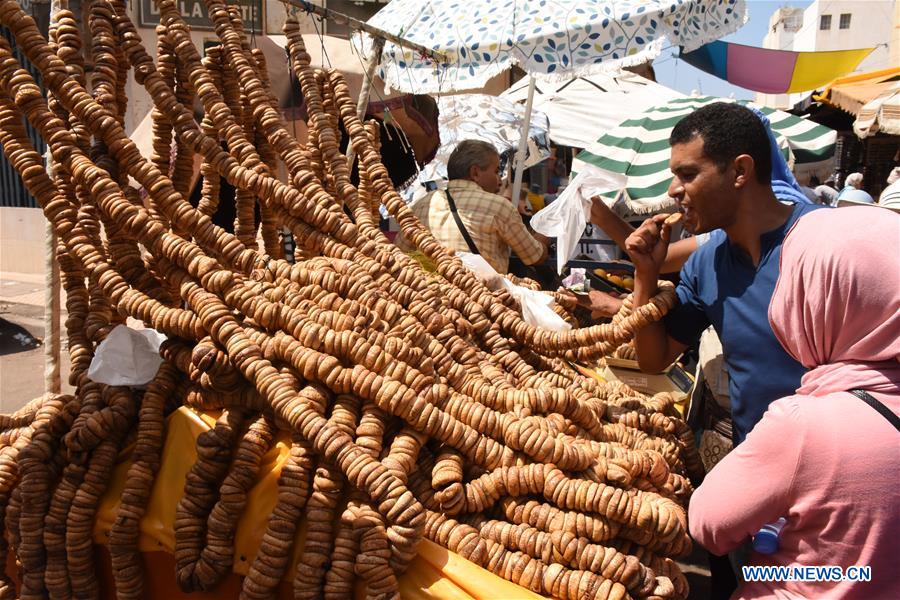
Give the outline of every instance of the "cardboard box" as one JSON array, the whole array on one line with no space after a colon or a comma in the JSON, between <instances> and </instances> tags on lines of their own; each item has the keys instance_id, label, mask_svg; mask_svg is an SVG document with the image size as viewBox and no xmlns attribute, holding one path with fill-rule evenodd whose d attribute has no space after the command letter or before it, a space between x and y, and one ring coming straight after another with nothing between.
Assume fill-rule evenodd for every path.
<instances>
[{"instance_id":1,"label":"cardboard box","mask_svg":"<svg viewBox=\"0 0 900 600\"><path fill-rule=\"evenodd\" d=\"M612 358L606 358L607 366L600 370L599 374L608 381L620 381L640 392L650 395L662 392L670 392L675 399L677 408L682 414L686 413L688 398L695 379L675 362L661 374L649 374L641 372L636 361Z\"/></svg>"}]
</instances>

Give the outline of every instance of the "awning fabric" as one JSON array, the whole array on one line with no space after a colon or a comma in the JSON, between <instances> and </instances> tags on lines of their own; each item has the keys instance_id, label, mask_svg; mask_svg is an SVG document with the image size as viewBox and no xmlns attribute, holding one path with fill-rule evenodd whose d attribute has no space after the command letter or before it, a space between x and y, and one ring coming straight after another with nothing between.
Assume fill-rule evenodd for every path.
<instances>
[{"instance_id":1,"label":"awning fabric","mask_svg":"<svg viewBox=\"0 0 900 600\"><path fill-rule=\"evenodd\" d=\"M680 58L697 68L743 88L769 94L794 93L818 89L836 78L852 72L875 48L868 48L833 51L801 52L760 48L716 40L690 52L682 52Z\"/></svg>"},{"instance_id":2,"label":"awning fabric","mask_svg":"<svg viewBox=\"0 0 900 600\"><path fill-rule=\"evenodd\" d=\"M855 132L861 139L880 131L891 135L900 135L900 81L895 81L886 91L874 99L866 103L859 111L853 126Z\"/></svg>"},{"instance_id":3,"label":"awning fabric","mask_svg":"<svg viewBox=\"0 0 900 600\"><path fill-rule=\"evenodd\" d=\"M533 108L546 114L550 123L549 137L555 144L584 148L593 143L599 135L612 129L631 115L672 99L685 96L678 92L633 73L619 70L556 82L537 81L533 102ZM524 77L500 96L515 102L525 103L527 96L529 79Z\"/></svg>"},{"instance_id":4,"label":"awning fabric","mask_svg":"<svg viewBox=\"0 0 900 600\"><path fill-rule=\"evenodd\" d=\"M675 99L629 118L577 155L571 168L575 172L583 170L585 163L604 170L627 175L625 200L631 211L637 214L645 214L672 208L675 202L666 194L672 175L668 165L671 153L668 138L676 123L699 107L718 101L728 102L732 100L706 96L704 97ZM762 111L768 118L780 148L798 164L819 163L833 156L837 132L829 128L785 112L741 101Z\"/></svg>"},{"instance_id":5,"label":"awning fabric","mask_svg":"<svg viewBox=\"0 0 900 600\"><path fill-rule=\"evenodd\" d=\"M832 105L854 115L858 115L863 106L891 89L891 86L900 80L900 67L863 73L835 79L826 86L821 93L813 96L814 100Z\"/></svg>"}]
</instances>

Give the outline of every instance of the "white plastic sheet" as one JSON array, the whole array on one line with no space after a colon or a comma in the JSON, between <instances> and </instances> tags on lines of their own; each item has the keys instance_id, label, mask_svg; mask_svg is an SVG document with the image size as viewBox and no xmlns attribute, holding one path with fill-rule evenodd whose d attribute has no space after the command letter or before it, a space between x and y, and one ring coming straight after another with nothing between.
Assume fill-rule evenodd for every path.
<instances>
[{"instance_id":1,"label":"white plastic sheet","mask_svg":"<svg viewBox=\"0 0 900 600\"><path fill-rule=\"evenodd\" d=\"M491 290L495 290L500 288L502 284L501 282L504 278L486 261L482 255L465 252L456 252L456 255L469 270Z\"/></svg>"},{"instance_id":2,"label":"white plastic sheet","mask_svg":"<svg viewBox=\"0 0 900 600\"><path fill-rule=\"evenodd\" d=\"M502 284L510 294L521 306L523 319L528 323L533 326L554 331L565 331L571 329L570 325L552 310L549 305L554 301L548 294L513 284L504 278Z\"/></svg>"},{"instance_id":3,"label":"white plastic sheet","mask_svg":"<svg viewBox=\"0 0 900 600\"><path fill-rule=\"evenodd\" d=\"M534 326L555 331L563 331L571 329L570 325L554 312L550 306L553 301L552 297L544 293L513 284L494 270L492 266L480 255L463 252L455 253L467 268L473 272L490 290L506 289L521 307L523 319L528 323Z\"/></svg>"},{"instance_id":4,"label":"white plastic sheet","mask_svg":"<svg viewBox=\"0 0 900 600\"><path fill-rule=\"evenodd\" d=\"M556 200L535 214L531 220L531 225L534 230L546 236L557 238L557 267L560 274L574 252L577 245L583 234L590 215L591 197L624 187L626 180L624 175L607 171L585 169L574 178Z\"/></svg>"},{"instance_id":5,"label":"white plastic sheet","mask_svg":"<svg viewBox=\"0 0 900 600\"><path fill-rule=\"evenodd\" d=\"M88 376L92 381L109 385L122 386L143 386L150 382L156 374L163 360L159 354L159 348L166 336L152 329L133 329L124 325L117 325L98 347L89 367Z\"/></svg>"}]
</instances>

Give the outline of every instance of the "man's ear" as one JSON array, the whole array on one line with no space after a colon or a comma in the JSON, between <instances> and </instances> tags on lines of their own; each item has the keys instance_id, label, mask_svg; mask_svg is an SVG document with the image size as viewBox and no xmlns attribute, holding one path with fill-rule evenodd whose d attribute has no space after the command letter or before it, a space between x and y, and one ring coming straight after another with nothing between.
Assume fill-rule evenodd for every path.
<instances>
[{"instance_id":1,"label":"man's ear","mask_svg":"<svg viewBox=\"0 0 900 600\"><path fill-rule=\"evenodd\" d=\"M755 164L753 158L746 154L741 154L736 157L733 162L733 166L735 171L735 187L742 188L755 178Z\"/></svg>"},{"instance_id":2,"label":"man's ear","mask_svg":"<svg viewBox=\"0 0 900 600\"><path fill-rule=\"evenodd\" d=\"M474 164L470 166L468 174L468 178L473 181L477 179L479 175L480 167Z\"/></svg>"}]
</instances>

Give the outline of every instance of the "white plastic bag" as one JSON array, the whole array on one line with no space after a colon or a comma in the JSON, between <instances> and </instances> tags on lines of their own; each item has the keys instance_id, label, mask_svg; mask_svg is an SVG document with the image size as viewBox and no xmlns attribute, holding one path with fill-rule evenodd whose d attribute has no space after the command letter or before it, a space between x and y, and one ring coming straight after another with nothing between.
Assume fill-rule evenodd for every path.
<instances>
[{"instance_id":1,"label":"white plastic bag","mask_svg":"<svg viewBox=\"0 0 900 600\"><path fill-rule=\"evenodd\" d=\"M501 287L501 282L504 278L487 262L482 255L465 252L456 252L456 255L469 270L491 290L495 290Z\"/></svg>"},{"instance_id":2,"label":"white plastic bag","mask_svg":"<svg viewBox=\"0 0 900 600\"><path fill-rule=\"evenodd\" d=\"M534 326L556 331L571 330L571 326L552 310L549 305L554 300L547 294L516 285L501 275L480 255L464 252L457 252L456 255L466 267L474 273L490 290L506 289L510 294L521 306L523 319L528 323Z\"/></svg>"},{"instance_id":3,"label":"white plastic bag","mask_svg":"<svg viewBox=\"0 0 900 600\"><path fill-rule=\"evenodd\" d=\"M523 319L528 323L533 326L554 331L565 331L570 330L571 326L551 309L550 305L553 300L550 295L513 284L506 279L501 278L502 285L521 306Z\"/></svg>"},{"instance_id":4,"label":"white plastic bag","mask_svg":"<svg viewBox=\"0 0 900 600\"><path fill-rule=\"evenodd\" d=\"M624 187L626 180L624 175L598 169L587 168L577 175L555 201L536 213L531 220L531 226L537 232L549 237L557 237L557 267L560 274L572 255L585 230L590 214L591 197L599 194Z\"/></svg>"},{"instance_id":5,"label":"white plastic bag","mask_svg":"<svg viewBox=\"0 0 900 600\"><path fill-rule=\"evenodd\" d=\"M98 347L89 367L88 376L92 381L109 385L122 386L143 386L150 382L156 374L163 360L159 354L159 347L167 337L153 329L136 330L124 325L117 325Z\"/></svg>"}]
</instances>

